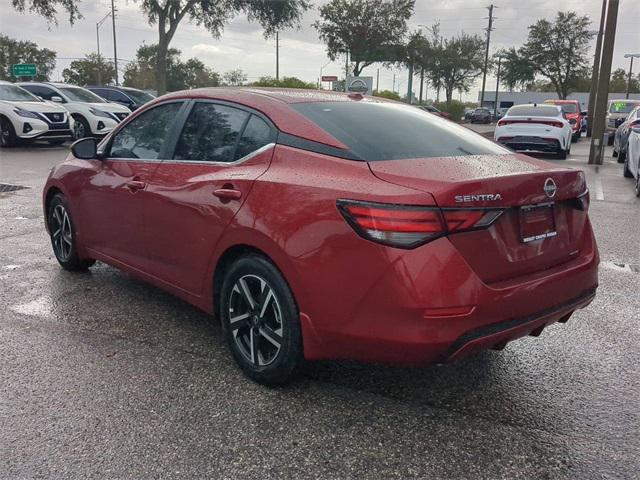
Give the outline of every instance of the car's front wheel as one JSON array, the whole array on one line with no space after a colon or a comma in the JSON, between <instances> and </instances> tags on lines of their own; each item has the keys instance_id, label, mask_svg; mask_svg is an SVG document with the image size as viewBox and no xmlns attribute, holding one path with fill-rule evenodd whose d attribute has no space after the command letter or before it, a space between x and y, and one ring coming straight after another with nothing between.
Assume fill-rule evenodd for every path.
<instances>
[{"instance_id":1,"label":"car's front wheel","mask_svg":"<svg viewBox=\"0 0 640 480\"><path fill-rule=\"evenodd\" d=\"M88 121L83 117L79 115L74 115L74 126L73 135L75 140L91 136L91 130Z\"/></svg>"},{"instance_id":2,"label":"car's front wheel","mask_svg":"<svg viewBox=\"0 0 640 480\"><path fill-rule=\"evenodd\" d=\"M8 119L4 118L0 118L0 147L5 148L10 148L16 145L17 141L17 137L14 128L12 124Z\"/></svg>"},{"instance_id":3,"label":"car's front wheel","mask_svg":"<svg viewBox=\"0 0 640 480\"><path fill-rule=\"evenodd\" d=\"M54 195L49 204L47 219L47 223L53 249L56 258L61 266L65 269L71 271L85 270L95 263L95 260L89 259L81 259L78 254L78 250L75 229L68 206L67 200L63 194L59 193Z\"/></svg>"},{"instance_id":4,"label":"car's front wheel","mask_svg":"<svg viewBox=\"0 0 640 480\"><path fill-rule=\"evenodd\" d=\"M228 344L235 360L246 376L260 383L268 385L282 385L293 379L303 364L303 348L298 309L291 290L279 270L268 259L256 254L250 254L240 258L231 265L225 275L220 293L220 305L219 312L223 330Z\"/></svg>"}]
</instances>

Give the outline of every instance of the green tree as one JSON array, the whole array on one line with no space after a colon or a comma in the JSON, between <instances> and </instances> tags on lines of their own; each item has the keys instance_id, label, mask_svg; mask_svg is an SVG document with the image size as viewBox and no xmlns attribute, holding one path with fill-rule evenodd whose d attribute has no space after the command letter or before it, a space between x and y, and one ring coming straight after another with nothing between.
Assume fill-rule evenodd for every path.
<instances>
[{"instance_id":1,"label":"green tree","mask_svg":"<svg viewBox=\"0 0 640 480\"><path fill-rule=\"evenodd\" d=\"M220 86L220 77L214 70L206 66L198 59L192 58L183 63L180 58L181 51L171 47L167 52L165 62L167 70L166 81L166 88L170 91L174 91L195 88ZM157 90L156 66L157 62L158 48L156 44L140 46L137 51L135 60L129 63L125 69L123 85L148 90Z\"/></svg>"},{"instance_id":2,"label":"green tree","mask_svg":"<svg viewBox=\"0 0 640 480\"><path fill-rule=\"evenodd\" d=\"M554 22L543 19L539 20L529 27L528 40L522 48L522 55L530 61L536 73L546 78L554 87L559 99L565 99L571 92L577 78L585 76L588 71L588 58L589 42L592 36L589 30L590 20L588 16L580 16L574 12L558 12Z\"/></svg>"},{"instance_id":3,"label":"green tree","mask_svg":"<svg viewBox=\"0 0 640 480\"><path fill-rule=\"evenodd\" d=\"M535 70L533 66L526 56L521 51L511 46L509 49L500 51L499 54L502 58L501 63L500 81L506 86L509 91L513 91L516 88L525 86L531 83L535 80Z\"/></svg>"},{"instance_id":4,"label":"green tree","mask_svg":"<svg viewBox=\"0 0 640 480\"><path fill-rule=\"evenodd\" d=\"M303 12L309 8L308 0L140 0L141 7L150 22L158 27L158 39L155 69L157 90L159 94L165 93L168 85L168 76L167 63L169 46L182 20L186 18L199 26L204 26L216 39L220 36L226 23L238 14L245 13L250 21L257 21L264 29L266 38L272 35L277 31L297 25Z\"/></svg>"},{"instance_id":5,"label":"green tree","mask_svg":"<svg viewBox=\"0 0 640 480\"><path fill-rule=\"evenodd\" d=\"M425 62L425 71L433 85L440 85L444 88L447 102L451 103L454 91L459 90L468 92L476 78L481 74L484 63L483 45L485 41L478 36L463 33L448 39L443 39L437 43L432 42L428 50Z\"/></svg>"},{"instance_id":6,"label":"green tree","mask_svg":"<svg viewBox=\"0 0 640 480\"><path fill-rule=\"evenodd\" d=\"M56 16L58 12L58 7L66 11L69 17L69 21L72 25L78 19L82 18L77 6L80 0L10 0L14 9L21 13L29 12L43 17L50 22L57 24Z\"/></svg>"},{"instance_id":7,"label":"green tree","mask_svg":"<svg viewBox=\"0 0 640 480\"><path fill-rule=\"evenodd\" d=\"M623 93L627 91L628 76L628 72L627 70L619 68L612 72L611 77L609 89L610 92ZM640 93L640 74L637 79L633 75L631 79L630 90L629 88L630 93Z\"/></svg>"},{"instance_id":8,"label":"green tree","mask_svg":"<svg viewBox=\"0 0 640 480\"><path fill-rule=\"evenodd\" d=\"M278 80L272 77L266 76L264 77L260 77L258 81L252 83L251 86L268 87L295 88L304 89L316 89L317 85L314 83L309 83L295 77L284 77Z\"/></svg>"},{"instance_id":9,"label":"green tree","mask_svg":"<svg viewBox=\"0 0 640 480\"><path fill-rule=\"evenodd\" d=\"M39 48L37 44L29 41L18 41L4 35L0 35L0 80L16 81L20 80L12 76L11 65L22 63L33 63L37 65L38 71L33 80L44 81L48 80L56 64L56 52L45 48Z\"/></svg>"},{"instance_id":10,"label":"green tree","mask_svg":"<svg viewBox=\"0 0 640 480\"><path fill-rule=\"evenodd\" d=\"M72 61L69 67L64 69L62 73L65 82L82 86L90 84L109 84L115 81L115 72L114 63L95 53L89 53L84 59Z\"/></svg>"},{"instance_id":11,"label":"green tree","mask_svg":"<svg viewBox=\"0 0 640 480\"><path fill-rule=\"evenodd\" d=\"M223 78L226 85L231 86L240 86L247 82L247 75L240 69L236 69L234 70L228 71L223 74Z\"/></svg>"},{"instance_id":12,"label":"green tree","mask_svg":"<svg viewBox=\"0 0 640 480\"><path fill-rule=\"evenodd\" d=\"M379 91L375 90L373 93L373 96L384 98L388 99L401 101L402 97L397 93L392 91L387 90L383 90Z\"/></svg>"},{"instance_id":13,"label":"green tree","mask_svg":"<svg viewBox=\"0 0 640 480\"><path fill-rule=\"evenodd\" d=\"M320 8L320 19L312 24L318 31L320 39L326 43L328 56L332 60L336 60L339 55L348 53L351 58L354 76L359 76L364 68L376 62L383 61L396 61L396 58L388 58L394 46L401 44L407 31L407 20L413 15L415 0L332 0Z\"/></svg>"}]
</instances>

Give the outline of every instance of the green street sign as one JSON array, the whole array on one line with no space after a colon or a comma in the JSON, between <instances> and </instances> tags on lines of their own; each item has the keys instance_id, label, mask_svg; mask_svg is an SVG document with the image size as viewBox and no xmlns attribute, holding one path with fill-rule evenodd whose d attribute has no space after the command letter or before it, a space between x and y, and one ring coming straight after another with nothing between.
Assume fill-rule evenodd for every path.
<instances>
[{"instance_id":1,"label":"green street sign","mask_svg":"<svg viewBox=\"0 0 640 480\"><path fill-rule=\"evenodd\" d=\"M37 75L37 66L34 64L12 64L12 73L14 77L28 76L32 77Z\"/></svg>"}]
</instances>

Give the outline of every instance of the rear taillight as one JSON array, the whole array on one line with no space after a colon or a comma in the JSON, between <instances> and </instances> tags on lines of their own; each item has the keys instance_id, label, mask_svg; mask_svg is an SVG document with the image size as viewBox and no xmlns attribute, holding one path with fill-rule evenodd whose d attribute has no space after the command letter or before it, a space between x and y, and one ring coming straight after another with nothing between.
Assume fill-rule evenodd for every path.
<instances>
[{"instance_id":1,"label":"rear taillight","mask_svg":"<svg viewBox=\"0 0 640 480\"><path fill-rule=\"evenodd\" d=\"M554 127L559 128L563 128L563 123L559 121L548 120L500 120L497 124L497 126L503 126L515 124L540 124Z\"/></svg>"},{"instance_id":2,"label":"rear taillight","mask_svg":"<svg viewBox=\"0 0 640 480\"><path fill-rule=\"evenodd\" d=\"M399 248L411 249L447 234L489 227L500 215L503 210L457 209L441 209L433 207L387 204L349 200L337 200L337 207L345 219L360 236L375 242Z\"/></svg>"}]
</instances>

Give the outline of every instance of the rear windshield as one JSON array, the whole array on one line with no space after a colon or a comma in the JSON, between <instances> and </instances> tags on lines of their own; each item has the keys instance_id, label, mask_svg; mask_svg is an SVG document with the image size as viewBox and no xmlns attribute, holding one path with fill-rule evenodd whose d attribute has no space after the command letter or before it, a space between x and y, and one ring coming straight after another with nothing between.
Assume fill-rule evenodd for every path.
<instances>
[{"instance_id":1,"label":"rear windshield","mask_svg":"<svg viewBox=\"0 0 640 480\"><path fill-rule=\"evenodd\" d=\"M621 101L617 102L612 102L610 106L609 113L630 113L635 107L639 105L639 103L634 103L628 102Z\"/></svg>"},{"instance_id":2,"label":"rear windshield","mask_svg":"<svg viewBox=\"0 0 640 480\"><path fill-rule=\"evenodd\" d=\"M125 89L124 92L136 102L140 104L143 104L152 100L156 97L144 91L137 90L131 89Z\"/></svg>"},{"instance_id":3,"label":"rear windshield","mask_svg":"<svg viewBox=\"0 0 640 480\"><path fill-rule=\"evenodd\" d=\"M578 113L579 111L575 103L557 103L553 101L546 101L544 102L551 105L555 105L561 107L562 111L565 113L573 114L574 113Z\"/></svg>"},{"instance_id":4,"label":"rear windshield","mask_svg":"<svg viewBox=\"0 0 640 480\"><path fill-rule=\"evenodd\" d=\"M507 115L512 116L522 116L531 117L535 116L554 117L558 116L558 111L557 107L553 106L528 106L524 105L522 106L516 106L512 107L508 110Z\"/></svg>"},{"instance_id":5,"label":"rear windshield","mask_svg":"<svg viewBox=\"0 0 640 480\"><path fill-rule=\"evenodd\" d=\"M507 154L508 150L465 128L416 108L399 104L359 101L361 102L325 102L292 104L291 107L309 119L343 143L359 158L369 161L490 154Z\"/></svg>"}]
</instances>

